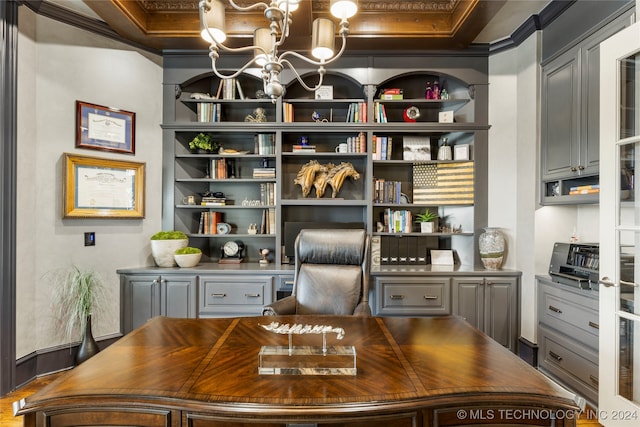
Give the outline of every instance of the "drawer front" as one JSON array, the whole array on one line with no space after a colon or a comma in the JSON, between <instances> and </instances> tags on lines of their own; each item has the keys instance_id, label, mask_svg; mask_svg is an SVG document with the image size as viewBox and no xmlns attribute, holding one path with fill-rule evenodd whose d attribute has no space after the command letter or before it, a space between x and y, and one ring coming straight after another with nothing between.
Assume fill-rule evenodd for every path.
<instances>
[{"instance_id":1,"label":"drawer front","mask_svg":"<svg viewBox=\"0 0 640 427\"><path fill-rule=\"evenodd\" d=\"M451 312L449 279L402 278L391 278L387 279L377 278L376 283L377 314L398 315L445 315Z\"/></svg>"},{"instance_id":2,"label":"drawer front","mask_svg":"<svg viewBox=\"0 0 640 427\"><path fill-rule=\"evenodd\" d=\"M540 325L539 332L540 351L539 358L540 369L551 374L555 377L592 402L597 402L598 397L598 354L593 350L580 344L569 337Z\"/></svg>"},{"instance_id":3,"label":"drawer front","mask_svg":"<svg viewBox=\"0 0 640 427\"><path fill-rule=\"evenodd\" d=\"M263 306L273 301L273 278L269 276L217 276L213 277L200 277L200 305L199 310L200 314L221 313L227 313L231 315L246 314L260 314Z\"/></svg>"},{"instance_id":4,"label":"drawer front","mask_svg":"<svg viewBox=\"0 0 640 427\"><path fill-rule=\"evenodd\" d=\"M594 349L598 350L599 330L598 300L575 292L570 292L539 283L539 321L544 324L570 336Z\"/></svg>"}]
</instances>

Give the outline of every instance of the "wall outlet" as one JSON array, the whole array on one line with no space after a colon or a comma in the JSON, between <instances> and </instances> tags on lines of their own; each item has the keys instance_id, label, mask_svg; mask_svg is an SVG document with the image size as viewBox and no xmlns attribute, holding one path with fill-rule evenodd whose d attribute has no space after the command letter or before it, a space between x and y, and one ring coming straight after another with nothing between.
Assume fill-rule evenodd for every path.
<instances>
[{"instance_id":1,"label":"wall outlet","mask_svg":"<svg viewBox=\"0 0 640 427\"><path fill-rule=\"evenodd\" d=\"M84 235L84 246L95 246L95 232L85 232Z\"/></svg>"}]
</instances>

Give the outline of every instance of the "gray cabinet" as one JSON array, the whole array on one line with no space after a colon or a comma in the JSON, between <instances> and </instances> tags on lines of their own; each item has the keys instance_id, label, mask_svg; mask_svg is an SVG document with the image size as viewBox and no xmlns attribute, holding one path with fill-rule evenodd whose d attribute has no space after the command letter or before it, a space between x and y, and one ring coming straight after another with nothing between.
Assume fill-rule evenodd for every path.
<instances>
[{"instance_id":1,"label":"gray cabinet","mask_svg":"<svg viewBox=\"0 0 640 427\"><path fill-rule=\"evenodd\" d=\"M249 316L260 315L264 306L273 302L274 288L273 290L274 277L269 275L222 275L206 275L200 276L199 287L198 317L216 317Z\"/></svg>"},{"instance_id":2,"label":"gray cabinet","mask_svg":"<svg viewBox=\"0 0 640 427\"><path fill-rule=\"evenodd\" d=\"M599 326L598 295L596 291L579 289L556 283L544 278L539 277L537 281L538 319L539 369L578 393L597 406L598 396L598 356Z\"/></svg>"},{"instance_id":3,"label":"gray cabinet","mask_svg":"<svg viewBox=\"0 0 640 427\"><path fill-rule=\"evenodd\" d=\"M375 307L373 311L376 315L389 316L419 316L442 315L450 314L450 279L443 277L423 277L384 276L374 278L374 299Z\"/></svg>"},{"instance_id":4,"label":"gray cabinet","mask_svg":"<svg viewBox=\"0 0 640 427\"><path fill-rule=\"evenodd\" d=\"M453 277L452 282L452 313L465 318L468 322L488 335L512 351L516 351L519 332L519 312L518 307L519 279L514 277Z\"/></svg>"},{"instance_id":5,"label":"gray cabinet","mask_svg":"<svg viewBox=\"0 0 640 427\"><path fill-rule=\"evenodd\" d=\"M180 274L170 275L138 274L124 274L120 276L121 288L121 326L123 333L127 333L143 324L151 318L159 315L171 317L186 318L196 318L196 276Z\"/></svg>"},{"instance_id":6,"label":"gray cabinet","mask_svg":"<svg viewBox=\"0 0 640 427\"><path fill-rule=\"evenodd\" d=\"M595 188L599 183L599 95L600 87L599 76L599 43L627 26L630 22L627 14L623 14L601 28L595 29L575 45L543 65L541 85L541 148L542 204L598 203L598 192Z\"/></svg>"}]
</instances>

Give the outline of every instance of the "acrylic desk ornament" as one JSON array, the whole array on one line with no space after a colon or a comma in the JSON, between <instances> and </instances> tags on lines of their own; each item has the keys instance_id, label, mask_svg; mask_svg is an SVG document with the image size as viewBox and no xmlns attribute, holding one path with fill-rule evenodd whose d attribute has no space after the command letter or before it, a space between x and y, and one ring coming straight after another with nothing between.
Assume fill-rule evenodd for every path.
<instances>
[{"instance_id":1,"label":"acrylic desk ornament","mask_svg":"<svg viewBox=\"0 0 640 427\"><path fill-rule=\"evenodd\" d=\"M259 374L266 375L356 375L357 371L356 364L356 352L354 346L327 346L327 334L336 334L336 340L344 339L345 332L343 328L338 328L328 325L281 324L277 322L273 322L267 325L259 325L269 332L288 336L288 346L262 346L259 355ZM322 335L322 345L314 346L307 345L301 346L293 346L293 335Z\"/></svg>"}]
</instances>

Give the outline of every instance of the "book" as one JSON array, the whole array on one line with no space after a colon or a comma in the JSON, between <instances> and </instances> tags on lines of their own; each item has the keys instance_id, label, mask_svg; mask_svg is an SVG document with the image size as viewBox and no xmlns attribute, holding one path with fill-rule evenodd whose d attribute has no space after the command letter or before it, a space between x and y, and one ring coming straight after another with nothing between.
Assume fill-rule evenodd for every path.
<instances>
[{"instance_id":1,"label":"book","mask_svg":"<svg viewBox=\"0 0 640 427\"><path fill-rule=\"evenodd\" d=\"M381 94L380 97L381 100L403 100L403 94Z\"/></svg>"}]
</instances>

